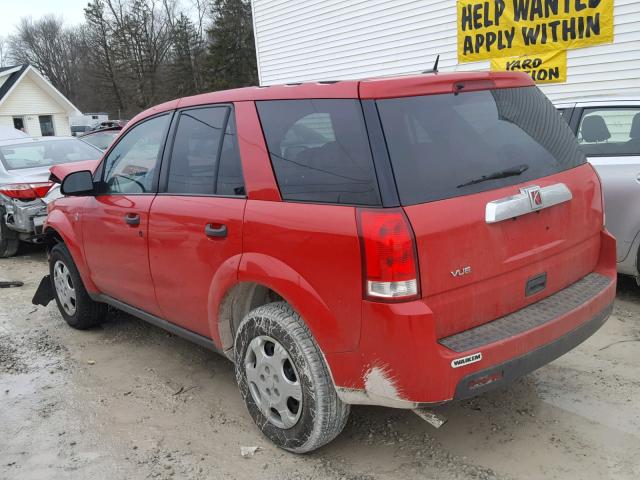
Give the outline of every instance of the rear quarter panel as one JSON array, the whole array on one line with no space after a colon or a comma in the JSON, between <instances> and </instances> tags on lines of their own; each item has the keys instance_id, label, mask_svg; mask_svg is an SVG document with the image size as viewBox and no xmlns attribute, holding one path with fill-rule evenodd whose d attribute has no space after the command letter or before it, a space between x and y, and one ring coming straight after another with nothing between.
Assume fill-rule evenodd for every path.
<instances>
[{"instance_id":1,"label":"rear quarter panel","mask_svg":"<svg viewBox=\"0 0 640 480\"><path fill-rule=\"evenodd\" d=\"M360 248L357 233L354 207L342 206L248 200L246 208L243 242L244 246L238 281L251 281L266 285L284 298L303 317L324 353L348 351L357 348L360 338L362 286Z\"/></svg>"}]
</instances>

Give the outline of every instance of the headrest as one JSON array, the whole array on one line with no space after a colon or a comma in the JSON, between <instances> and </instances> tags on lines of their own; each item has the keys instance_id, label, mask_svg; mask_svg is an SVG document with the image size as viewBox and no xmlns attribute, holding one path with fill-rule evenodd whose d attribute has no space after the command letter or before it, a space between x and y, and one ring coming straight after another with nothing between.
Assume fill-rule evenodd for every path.
<instances>
[{"instance_id":1,"label":"headrest","mask_svg":"<svg viewBox=\"0 0 640 480\"><path fill-rule=\"evenodd\" d=\"M599 142L607 140L611 137L609 130L603 119L600 115L591 115L584 118L581 129L582 137L586 142Z\"/></svg>"},{"instance_id":2,"label":"headrest","mask_svg":"<svg viewBox=\"0 0 640 480\"><path fill-rule=\"evenodd\" d=\"M640 139L640 112L636 113L633 119L629 135L631 139Z\"/></svg>"}]
</instances>

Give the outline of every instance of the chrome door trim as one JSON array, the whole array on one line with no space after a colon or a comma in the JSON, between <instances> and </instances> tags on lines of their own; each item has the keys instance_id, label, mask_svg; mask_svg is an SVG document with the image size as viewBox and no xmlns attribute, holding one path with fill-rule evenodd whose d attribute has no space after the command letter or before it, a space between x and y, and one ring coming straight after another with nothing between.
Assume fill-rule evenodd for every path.
<instances>
[{"instance_id":1,"label":"chrome door trim","mask_svg":"<svg viewBox=\"0 0 640 480\"><path fill-rule=\"evenodd\" d=\"M572 194L568 187L563 183L559 183L542 188L533 185L521 188L519 194L487 202L485 216L486 223L490 224L513 218L562 203L572 200Z\"/></svg>"}]
</instances>

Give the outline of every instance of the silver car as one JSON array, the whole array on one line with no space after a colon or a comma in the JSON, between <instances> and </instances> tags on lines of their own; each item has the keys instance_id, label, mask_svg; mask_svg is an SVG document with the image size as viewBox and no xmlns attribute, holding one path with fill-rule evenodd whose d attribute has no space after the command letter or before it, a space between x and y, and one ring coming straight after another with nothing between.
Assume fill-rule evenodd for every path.
<instances>
[{"instance_id":1,"label":"silver car","mask_svg":"<svg viewBox=\"0 0 640 480\"><path fill-rule=\"evenodd\" d=\"M18 248L19 241L38 242L47 212L47 204L59 195L58 191L49 180L49 168L54 165L87 160L95 160L101 158L101 151L94 147L73 137L55 137L0 139L0 258L14 255Z\"/></svg>"},{"instance_id":2,"label":"silver car","mask_svg":"<svg viewBox=\"0 0 640 480\"><path fill-rule=\"evenodd\" d=\"M640 285L640 92L633 98L604 98L555 104L574 132L590 163L594 166L602 181L605 200L606 228L617 238L617 268L619 273L634 276Z\"/></svg>"}]
</instances>

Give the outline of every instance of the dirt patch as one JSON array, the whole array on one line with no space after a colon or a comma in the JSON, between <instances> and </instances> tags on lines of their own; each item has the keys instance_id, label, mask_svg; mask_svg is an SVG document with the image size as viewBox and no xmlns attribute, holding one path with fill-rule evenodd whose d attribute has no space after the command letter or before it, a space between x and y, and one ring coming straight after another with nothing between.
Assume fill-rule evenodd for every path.
<instances>
[{"instance_id":1,"label":"dirt patch","mask_svg":"<svg viewBox=\"0 0 640 480\"><path fill-rule=\"evenodd\" d=\"M637 365L640 349L640 287L622 280L614 314L599 332L574 351L506 388L463 402L449 404L439 409L450 421L436 431L410 411L355 406L345 431L334 442L309 455L293 455L276 448L254 427L237 390L232 366L228 360L126 315L112 312L103 327L82 332L68 328L54 306L35 309L29 300L46 268L44 254L32 249L25 255L1 261L2 276L23 281L25 287L0 290L0 479L85 478L134 479L326 479L364 480L461 479L640 479L640 370ZM259 447L253 456L242 457L242 446Z\"/></svg>"}]
</instances>

